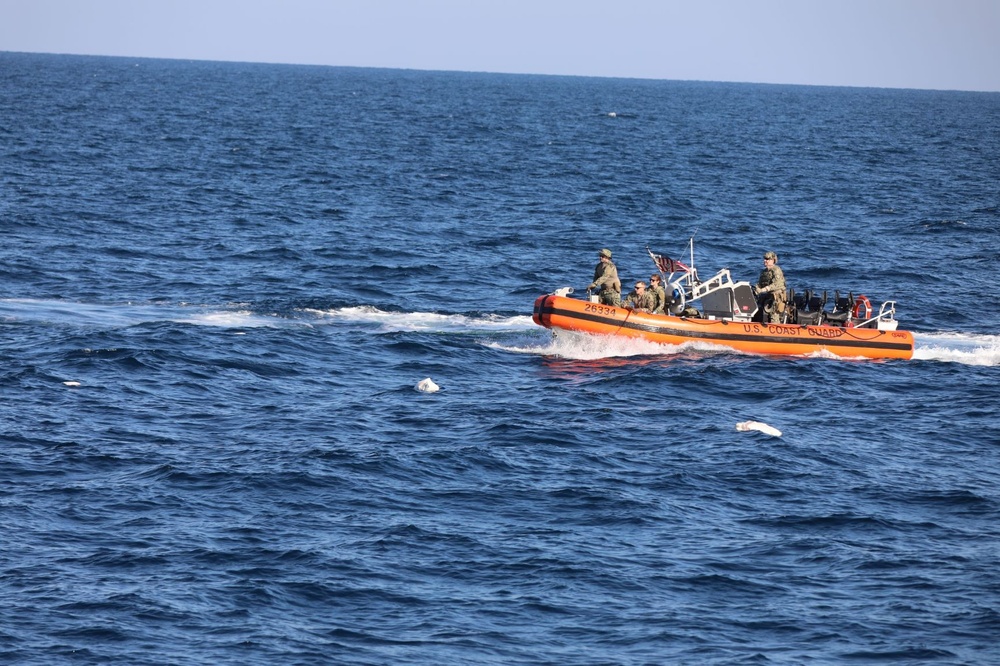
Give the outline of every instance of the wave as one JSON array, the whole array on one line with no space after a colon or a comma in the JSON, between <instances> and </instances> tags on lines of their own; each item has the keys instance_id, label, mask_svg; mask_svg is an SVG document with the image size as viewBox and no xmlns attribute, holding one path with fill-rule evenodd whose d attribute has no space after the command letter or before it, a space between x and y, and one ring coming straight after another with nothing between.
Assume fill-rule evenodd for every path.
<instances>
[{"instance_id":1,"label":"wave","mask_svg":"<svg viewBox=\"0 0 1000 666\"><path fill-rule=\"evenodd\" d=\"M670 356L692 351L709 352L740 353L731 349L706 343L694 342L679 345L661 344L638 338L630 338L619 336L591 335L585 332L561 331L553 331L552 337L541 344L532 344L530 341L522 346L506 345L494 342L488 346L510 352L563 358L570 360L588 361L601 359L658 356Z\"/></svg>"},{"instance_id":2,"label":"wave","mask_svg":"<svg viewBox=\"0 0 1000 666\"><path fill-rule=\"evenodd\" d=\"M179 318L173 318L168 320L177 323L183 323L200 326L232 328L246 328L279 327L289 325L309 325L302 322L293 322L274 315L261 315L248 310L218 311L205 310L207 311L192 313L191 315Z\"/></svg>"},{"instance_id":3,"label":"wave","mask_svg":"<svg viewBox=\"0 0 1000 666\"><path fill-rule=\"evenodd\" d=\"M520 332L537 329L530 316L509 316L487 313L473 315L424 312L398 312L384 311L371 306L358 306L321 310L308 308L295 310L290 315L277 312L258 312L249 304L231 304L220 306L180 304L137 303L100 304L54 299L0 299L0 322L119 328L147 323L168 322L214 327L234 328L308 326L323 322L371 325L376 325L379 332L440 332L444 333L489 332Z\"/></svg>"},{"instance_id":4,"label":"wave","mask_svg":"<svg viewBox=\"0 0 1000 666\"><path fill-rule=\"evenodd\" d=\"M119 328L149 323L168 322L210 327L241 328L312 326L318 323L355 324L375 328L378 333L405 332L442 333L536 333L527 338L503 343L492 341L488 346L505 351L578 360L648 356L667 356L690 352L739 354L726 347L695 342L679 345L659 344L643 340L613 336L597 336L565 331L553 332L550 337L526 315L509 316L493 313L459 314L387 311L371 306L352 306L323 310L306 308L294 311L307 317L255 312L249 304L231 304L223 306L199 306L187 304L134 303L100 304L52 299L15 299L0 299L0 322ZM1000 335L937 332L933 333L915 333L914 359L943 361L978 366L1000 366Z\"/></svg>"},{"instance_id":5,"label":"wave","mask_svg":"<svg viewBox=\"0 0 1000 666\"><path fill-rule=\"evenodd\" d=\"M993 335L938 332L936 333L914 333L915 345L913 358L919 360L932 360L959 363L978 366L1000 366L1000 335Z\"/></svg>"},{"instance_id":6,"label":"wave","mask_svg":"<svg viewBox=\"0 0 1000 666\"><path fill-rule=\"evenodd\" d=\"M430 332L453 333L502 332L519 332L538 328L529 316L506 316L487 313L476 315L452 314L443 314L428 312L398 312L384 311L371 306L356 306L324 310L305 309L304 311L332 322L339 323L373 325L378 327L379 332Z\"/></svg>"},{"instance_id":7,"label":"wave","mask_svg":"<svg viewBox=\"0 0 1000 666\"><path fill-rule=\"evenodd\" d=\"M89 326L112 329L150 323L165 322L182 323L201 326L233 328L276 327L291 324L304 325L300 322L292 322L274 315L262 315L249 310L246 306L234 305L224 309L208 306L124 303L120 304L99 304L51 299L0 299L0 322L31 323L71 326Z\"/></svg>"}]
</instances>

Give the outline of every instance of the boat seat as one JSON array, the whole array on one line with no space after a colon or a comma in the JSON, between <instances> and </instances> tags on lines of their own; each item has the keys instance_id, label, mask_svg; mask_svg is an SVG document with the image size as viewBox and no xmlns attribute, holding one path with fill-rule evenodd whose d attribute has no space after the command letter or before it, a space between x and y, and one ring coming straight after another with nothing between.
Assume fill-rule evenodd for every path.
<instances>
[{"instance_id":1,"label":"boat seat","mask_svg":"<svg viewBox=\"0 0 1000 666\"><path fill-rule=\"evenodd\" d=\"M850 317L850 312L834 312L825 314L825 319L828 324L841 326L845 324Z\"/></svg>"},{"instance_id":2,"label":"boat seat","mask_svg":"<svg viewBox=\"0 0 1000 666\"><path fill-rule=\"evenodd\" d=\"M851 312L854 301L853 294L849 293L847 297L841 297L839 290L835 292L834 308L834 312Z\"/></svg>"},{"instance_id":3,"label":"boat seat","mask_svg":"<svg viewBox=\"0 0 1000 666\"><path fill-rule=\"evenodd\" d=\"M823 312L825 308L828 299L827 296L827 292L824 291L821 299L818 295L814 295L809 291L808 308L809 312Z\"/></svg>"},{"instance_id":4,"label":"boat seat","mask_svg":"<svg viewBox=\"0 0 1000 666\"><path fill-rule=\"evenodd\" d=\"M825 319L826 313L819 311L814 312L798 310L796 313L795 323L802 325L821 325Z\"/></svg>"},{"instance_id":5,"label":"boat seat","mask_svg":"<svg viewBox=\"0 0 1000 666\"><path fill-rule=\"evenodd\" d=\"M846 297L841 297L839 290L835 292L834 305L834 310L826 315L826 319L829 324L843 326L851 316L853 304L853 295L850 294Z\"/></svg>"},{"instance_id":6,"label":"boat seat","mask_svg":"<svg viewBox=\"0 0 1000 666\"><path fill-rule=\"evenodd\" d=\"M793 290L789 290L789 301L793 306L790 313L790 321L800 325L818 325L822 323L825 317L824 309L827 299L826 291L821 297L816 295L812 290L806 290L800 294L796 294Z\"/></svg>"},{"instance_id":7,"label":"boat seat","mask_svg":"<svg viewBox=\"0 0 1000 666\"><path fill-rule=\"evenodd\" d=\"M789 290L790 297L789 300L794 306L797 312L806 312L809 308L809 303L811 292L807 291L801 294L796 294L793 290Z\"/></svg>"}]
</instances>

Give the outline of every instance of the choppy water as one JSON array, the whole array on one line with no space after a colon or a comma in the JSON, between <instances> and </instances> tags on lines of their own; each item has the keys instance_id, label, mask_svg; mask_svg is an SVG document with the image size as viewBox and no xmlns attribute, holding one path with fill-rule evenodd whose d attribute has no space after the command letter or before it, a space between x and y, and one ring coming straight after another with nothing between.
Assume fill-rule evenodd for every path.
<instances>
[{"instance_id":1,"label":"choppy water","mask_svg":"<svg viewBox=\"0 0 1000 666\"><path fill-rule=\"evenodd\" d=\"M0 661L13 663L306 664L1000 663L1000 428L997 423L1000 352L1000 94L492 75L52 56L0 53L0 217L4 246L0 277ZM648 277L653 268L644 246L680 257L693 234L702 271L729 266L737 278L755 279L763 249L776 250L792 287L860 292L897 301L902 326L918 334L915 360L885 362L756 357L717 349L555 336L531 323L532 300L542 292L589 283L598 247L612 247L624 280ZM782 429L780 439L734 429L748 418ZM427 376L443 388L432 395L413 390Z\"/></svg>"}]
</instances>

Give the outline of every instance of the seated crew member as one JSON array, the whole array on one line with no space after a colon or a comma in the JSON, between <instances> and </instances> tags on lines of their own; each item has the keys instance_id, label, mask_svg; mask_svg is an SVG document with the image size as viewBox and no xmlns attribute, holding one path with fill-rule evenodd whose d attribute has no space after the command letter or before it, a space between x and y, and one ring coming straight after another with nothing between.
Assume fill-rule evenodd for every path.
<instances>
[{"instance_id":1,"label":"seated crew member","mask_svg":"<svg viewBox=\"0 0 1000 666\"><path fill-rule=\"evenodd\" d=\"M667 298L665 290L661 283L661 278L659 274L654 274L650 276L650 283L647 291L654 297L654 306L651 312L655 314L664 314L665 312Z\"/></svg>"},{"instance_id":2,"label":"seated crew member","mask_svg":"<svg viewBox=\"0 0 1000 666\"><path fill-rule=\"evenodd\" d=\"M764 312L764 321L771 323L781 323L786 309L787 294L785 281L782 269L777 264L777 256L772 250L764 253L764 268L761 272L755 290L759 305Z\"/></svg>"},{"instance_id":3,"label":"seated crew member","mask_svg":"<svg viewBox=\"0 0 1000 666\"><path fill-rule=\"evenodd\" d=\"M595 268L593 281L588 287L588 292L598 288L600 302L606 305L619 306L621 301L621 284L615 264L611 260L612 254L610 250L606 248L599 251L599 262Z\"/></svg>"},{"instance_id":4,"label":"seated crew member","mask_svg":"<svg viewBox=\"0 0 1000 666\"><path fill-rule=\"evenodd\" d=\"M646 291L646 286L644 282L640 281L635 284L635 288L626 298L622 304L623 307L641 312L651 312L655 306L655 298L651 293Z\"/></svg>"}]
</instances>

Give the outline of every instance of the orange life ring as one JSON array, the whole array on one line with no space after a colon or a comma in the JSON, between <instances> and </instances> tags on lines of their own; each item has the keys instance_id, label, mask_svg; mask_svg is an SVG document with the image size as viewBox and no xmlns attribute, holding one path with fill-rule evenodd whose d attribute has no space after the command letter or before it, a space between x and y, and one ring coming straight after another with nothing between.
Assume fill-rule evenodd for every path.
<instances>
[{"instance_id":1,"label":"orange life ring","mask_svg":"<svg viewBox=\"0 0 1000 666\"><path fill-rule=\"evenodd\" d=\"M852 314L855 319L867 320L871 317L872 307L870 300L865 295L859 295L855 302Z\"/></svg>"}]
</instances>

